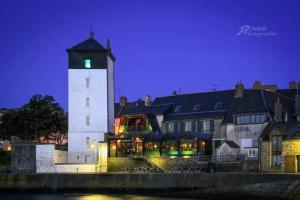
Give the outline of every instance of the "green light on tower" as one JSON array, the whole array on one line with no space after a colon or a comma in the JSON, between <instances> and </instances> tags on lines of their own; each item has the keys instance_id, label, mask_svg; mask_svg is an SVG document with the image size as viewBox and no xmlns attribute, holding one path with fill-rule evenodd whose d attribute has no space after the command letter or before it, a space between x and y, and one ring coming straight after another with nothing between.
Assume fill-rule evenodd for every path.
<instances>
[{"instance_id":1,"label":"green light on tower","mask_svg":"<svg viewBox=\"0 0 300 200\"><path fill-rule=\"evenodd\" d=\"M85 68L91 68L91 60L90 59L86 59L84 60Z\"/></svg>"}]
</instances>

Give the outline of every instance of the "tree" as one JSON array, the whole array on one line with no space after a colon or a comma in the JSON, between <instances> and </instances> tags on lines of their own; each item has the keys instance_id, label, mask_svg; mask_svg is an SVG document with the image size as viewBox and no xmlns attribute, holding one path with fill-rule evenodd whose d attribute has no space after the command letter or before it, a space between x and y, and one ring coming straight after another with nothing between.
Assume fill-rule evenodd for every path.
<instances>
[{"instance_id":1,"label":"tree","mask_svg":"<svg viewBox=\"0 0 300 200\"><path fill-rule=\"evenodd\" d=\"M33 139L37 140L40 136L48 137L50 133L67 133L67 118L62 107L55 101L53 97L48 95L44 96L38 94L31 97L31 98L27 104L23 105L21 109L16 112L13 112L9 115L4 115L2 119L2 124L0 125L0 129L2 132L6 132L6 134L15 135L20 137L23 139Z\"/></svg>"}]
</instances>

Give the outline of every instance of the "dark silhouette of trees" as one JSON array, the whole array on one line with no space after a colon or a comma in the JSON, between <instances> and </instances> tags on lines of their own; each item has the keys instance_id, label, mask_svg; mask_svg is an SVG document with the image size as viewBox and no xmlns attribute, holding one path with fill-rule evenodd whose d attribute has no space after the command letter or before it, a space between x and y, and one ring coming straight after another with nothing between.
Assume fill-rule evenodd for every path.
<instances>
[{"instance_id":1,"label":"dark silhouette of trees","mask_svg":"<svg viewBox=\"0 0 300 200\"><path fill-rule=\"evenodd\" d=\"M47 138L51 134L65 134L67 131L67 117L64 111L52 96L44 96L37 94L30 98L29 102L24 105L19 109L13 110L4 114L1 119L2 123L0 125L0 136L5 137L16 136L22 139L28 140L37 139L42 137Z\"/></svg>"}]
</instances>

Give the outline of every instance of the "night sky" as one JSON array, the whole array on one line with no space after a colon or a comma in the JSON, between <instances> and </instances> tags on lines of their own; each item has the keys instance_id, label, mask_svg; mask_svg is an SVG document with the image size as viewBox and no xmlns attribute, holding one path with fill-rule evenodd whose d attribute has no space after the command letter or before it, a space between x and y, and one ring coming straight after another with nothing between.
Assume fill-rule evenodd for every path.
<instances>
[{"instance_id":1,"label":"night sky","mask_svg":"<svg viewBox=\"0 0 300 200\"><path fill-rule=\"evenodd\" d=\"M278 0L261 1L211 0L202 1L198 0L172 0L148 1L138 0L108 1L72 0L68 1L60 0L39 0L35 1L27 0L0 0L0 54L1 58L0 99L0 107L12 108L21 106L34 94L38 93L52 95L63 107L67 109L67 54L65 50L88 38L91 24L94 30L96 39L105 46L106 38L110 38L112 50L117 59L115 65L116 101L121 94L127 96L129 100L135 100L148 94L153 97L170 95L174 89L182 93L209 91L215 87L211 84L218 84L217 90L229 89L233 88L237 81L242 80L246 87L250 88L255 80L260 80L266 84L276 84L282 88L287 87L290 80L300 81L300 1ZM243 34L238 36L239 28L244 25L267 28L262 32L272 32L277 34L266 36L247 35Z\"/></svg>"}]
</instances>

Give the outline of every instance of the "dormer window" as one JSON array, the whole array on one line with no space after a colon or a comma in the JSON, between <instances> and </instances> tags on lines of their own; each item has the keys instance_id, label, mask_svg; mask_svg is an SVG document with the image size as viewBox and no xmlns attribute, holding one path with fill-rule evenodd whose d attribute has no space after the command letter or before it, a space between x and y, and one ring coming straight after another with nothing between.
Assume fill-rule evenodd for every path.
<instances>
[{"instance_id":1,"label":"dormer window","mask_svg":"<svg viewBox=\"0 0 300 200\"><path fill-rule=\"evenodd\" d=\"M222 108L223 104L222 102L217 102L215 105L215 110L218 110Z\"/></svg>"},{"instance_id":2,"label":"dormer window","mask_svg":"<svg viewBox=\"0 0 300 200\"><path fill-rule=\"evenodd\" d=\"M91 59L85 59L84 62L85 68L91 68Z\"/></svg>"},{"instance_id":3,"label":"dormer window","mask_svg":"<svg viewBox=\"0 0 300 200\"><path fill-rule=\"evenodd\" d=\"M175 113L178 113L182 111L182 106L181 105L177 105L174 110Z\"/></svg>"},{"instance_id":4,"label":"dormer window","mask_svg":"<svg viewBox=\"0 0 300 200\"><path fill-rule=\"evenodd\" d=\"M195 104L193 108L193 111L199 111L201 108L201 104Z\"/></svg>"}]
</instances>

